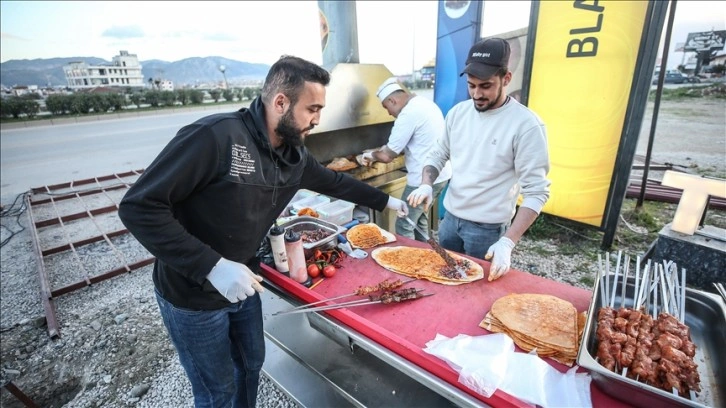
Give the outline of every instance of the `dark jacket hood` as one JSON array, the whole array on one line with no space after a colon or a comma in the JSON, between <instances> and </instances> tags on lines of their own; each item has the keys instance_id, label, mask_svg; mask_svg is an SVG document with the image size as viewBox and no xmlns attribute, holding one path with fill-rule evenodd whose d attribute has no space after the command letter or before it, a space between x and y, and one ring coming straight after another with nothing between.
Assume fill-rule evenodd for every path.
<instances>
[{"instance_id":1,"label":"dark jacket hood","mask_svg":"<svg viewBox=\"0 0 726 408\"><path fill-rule=\"evenodd\" d=\"M301 162L304 156L302 151L303 147L296 147L285 144L276 149L272 149L270 143L265 120L265 107L260 96L258 96L253 101L248 108L242 108L238 111L243 115L250 115L256 128L252 129L243 121L249 132L262 151L269 152L276 157L281 164L288 166L294 166Z\"/></svg>"}]
</instances>

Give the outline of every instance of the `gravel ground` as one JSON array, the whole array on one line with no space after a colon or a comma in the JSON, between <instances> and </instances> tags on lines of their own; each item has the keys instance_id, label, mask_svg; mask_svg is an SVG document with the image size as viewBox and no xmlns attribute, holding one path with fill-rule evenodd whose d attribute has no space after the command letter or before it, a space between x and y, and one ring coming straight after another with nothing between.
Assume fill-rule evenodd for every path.
<instances>
[{"instance_id":1,"label":"gravel ground","mask_svg":"<svg viewBox=\"0 0 726 408\"><path fill-rule=\"evenodd\" d=\"M13 216L13 203L2 203L4 207L2 221L2 241L9 240L1 249L0 296L0 342L3 384L10 379L41 407L193 407L190 388L160 319L151 281L151 265L55 298L62 336L56 340L49 339L42 305L39 299L38 267L25 213ZM726 171L724 141L726 133L725 99L681 104L697 111L706 119L694 120L673 102L664 103L659 121L668 124L657 134L660 142L654 152L653 161L659 163L669 162L694 171L725 175ZM587 289L592 287L601 234L593 231L555 223L556 232L547 237L537 234L525 236L515 249L512 257L514 268ZM652 240L638 220L626 217L621 222L616 239L616 247L631 255L642 254ZM84 273L69 256L45 257L53 287L78 280ZM102 244L78 252L84 269L92 271L106 270L119 262ZM268 378L262 378L258 407L292 407L296 404L281 392ZM114 242L127 260L140 260L149 255L133 238L117 237ZM75 240L93 232L96 226L67 223ZM67 239L55 233L41 230L39 236L44 244L49 246ZM662 205L655 216L663 224L670 221L675 205ZM0 403L2 407L22 407L20 403L3 388ZM689 135L696 135L706 143L674 143ZM119 220L111 215L102 221L102 227L113 229ZM716 211L712 217L725 223L725 211ZM632 207L632 200L626 200L623 212ZM625 239L626 235L642 235L642 239ZM20 231L10 239L11 231ZM647 135L649 124L642 127Z\"/></svg>"}]
</instances>

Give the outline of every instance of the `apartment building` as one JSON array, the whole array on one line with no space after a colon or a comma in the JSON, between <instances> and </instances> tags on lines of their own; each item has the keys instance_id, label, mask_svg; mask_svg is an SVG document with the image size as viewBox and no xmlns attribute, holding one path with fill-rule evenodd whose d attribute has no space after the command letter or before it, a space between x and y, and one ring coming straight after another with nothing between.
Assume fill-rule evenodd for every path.
<instances>
[{"instance_id":1,"label":"apartment building","mask_svg":"<svg viewBox=\"0 0 726 408\"><path fill-rule=\"evenodd\" d=\"M83 61L73 62L63 67L68 87L72 89L85 89L101 86L114 87L112 86L125 87L145 87L144 78L142 72L142 67L139 62L136 54L129 54L128 51L121 50L119 55L112 57L112 64L102 65L90 65Z\"/></svg>"}]
</instances>

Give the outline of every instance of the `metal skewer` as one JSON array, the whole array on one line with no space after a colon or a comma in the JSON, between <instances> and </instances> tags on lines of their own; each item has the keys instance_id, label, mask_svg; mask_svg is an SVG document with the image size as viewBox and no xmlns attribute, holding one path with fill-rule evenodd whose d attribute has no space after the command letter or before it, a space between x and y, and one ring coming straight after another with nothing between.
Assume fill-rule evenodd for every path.
<instances>
[{"instance_id":1,"label":"metal skewer","mask_svg":"<svg viewBox=\"0 0 726 408\"><path fill-rule=\"evenodd\" d=\"M640 291L639 293L640 285L640 256L638 256L635 260L635 292L633 292L633 299L635 300L635 304L633 305L633 309L638 309L638 302L640 299Z\"/></svg>"},{"instance_id":2,"label":"metal skewer","mask_svg":"<svg viewBox=\"0 0 726 408\"><path fill-rule=\"evenodd\" d=\"M598 252L598 267L597 280L599 288L600 294L601 304L603 307L607 305L605 290L602 280L603 280L603 272L602 255Z\"/></svg>"},{"instance_id":3,"label":"metal skewer","mask_svg":"<svg viewBox=\"0 0 726 408\"><path fill-rule=\"evenodd\" d=\"M612 289L612 293L610 299L610 307L613 308L614 306L615 301L615 297L618 285L618 280L620 269L620 263L621 259L622 251L619 251L617 260L616 265L614 277Z\"/></svg>"},{"instance_id":4,"label":"metal skewer","mask_svg":"<svg viewBox=\"0 0 726 408\"><path fill-rule=\"evenodd\" d=\"M289 311L302 309L314 306L319 304L352 296L360 296L357 291L352 293L338 296L317 301L298 306L289 310ZM414 278L403 281L401 284L391 288L392 289L397 288L406 284L418 280L415 278ZM284 313L283 311L278 311L280 312L273 313L272 316ZM375 286L378 286L389 279L386 279ZM377 290L370 293L373 293L381 291L381 289L377 289ZM362 300L367 300L366 298Z\"/></svg>"},{"instance_id":5,"label":"metal skewer","mask_svg":"<svg viewBox=\"0 0 726 408\"><path fill-rule=\"evenodd\" d=\"M324 311L345 308L384 303L384 300L379 300L362 299L353 301L336 304L322 306L310 308L284 311L275 313L274 315L282 315L302 313ZM392 303L400 303L411 300L415 300L424 297L431 296L434 294L419 294L424 289L416 290L416 298L405 299L399 302L389 302Z\"/></svg>"},{"instance_id":6,"label":"metal skewer","mask_svg":"<svg viewBox=\"0 0 726 408\"><path fill-rule=\"evenodd\" d=\"M626 290L627 282L629 275L630 258L626 253L624 262L625 264L625 268L624 275L622 280L621 301L620 307L623 308L625 307Z\"/></svg>"},{"instance_id":7,"label":"metal skewer","mask_svg":"<svg viewBox=\"0 0 726 408\"><path fill-rule=\"evenodd\" d=\"M608 298L610 290L609 291L610 285L609 286L610 264L610 253L606 251L605 275L605 295L606 293L605 303L606 305L610 303Z\"/></svg>"}]
</instances>

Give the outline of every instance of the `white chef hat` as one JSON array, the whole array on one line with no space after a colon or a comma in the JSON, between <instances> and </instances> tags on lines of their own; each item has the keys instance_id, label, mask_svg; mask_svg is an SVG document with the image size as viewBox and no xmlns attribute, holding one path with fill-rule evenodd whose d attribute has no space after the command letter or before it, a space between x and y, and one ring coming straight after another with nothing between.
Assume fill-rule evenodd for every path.
<instances>
[{"instance_id":1,"label":"white chef hat","mask_svg":"<svg viewBox=\"0 0 726 408\"><path fill-rule=\"evenodd\" d=\"M403 90L396 77L392 77L385 80L379 87L376 94L379 99L383 101L394 92L398 90Z\"/></svg>"}]
</instances>

